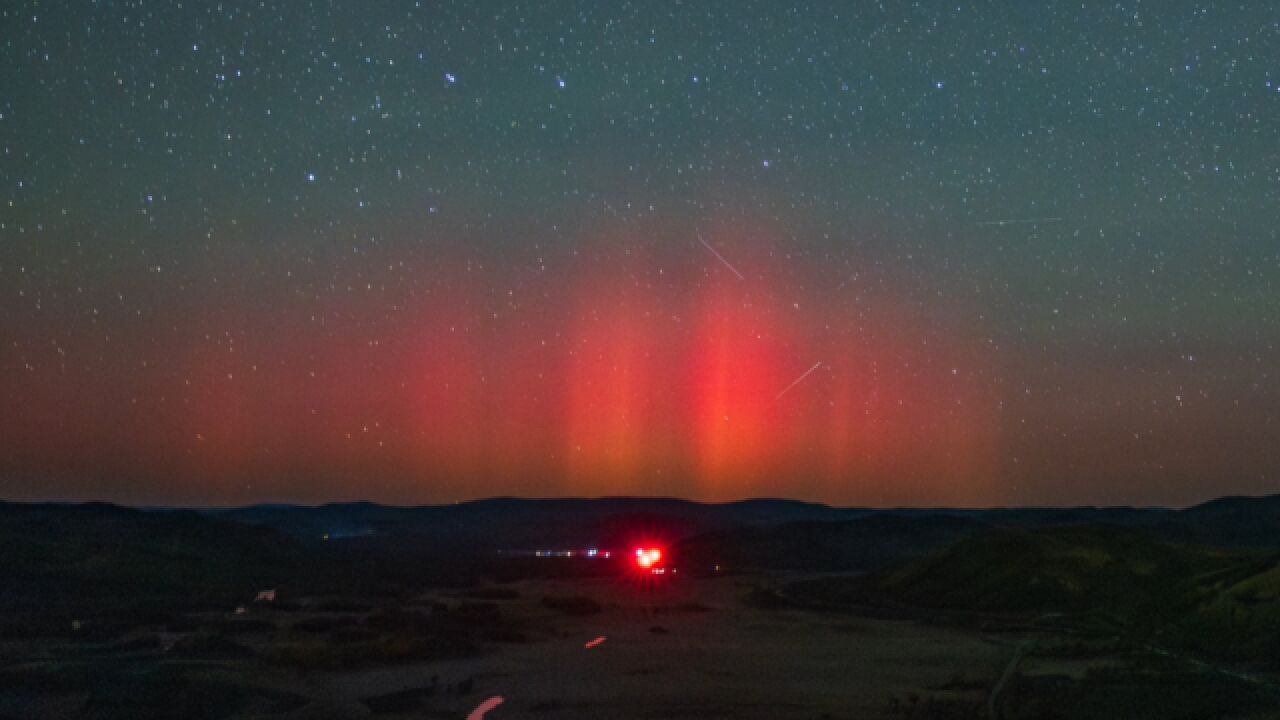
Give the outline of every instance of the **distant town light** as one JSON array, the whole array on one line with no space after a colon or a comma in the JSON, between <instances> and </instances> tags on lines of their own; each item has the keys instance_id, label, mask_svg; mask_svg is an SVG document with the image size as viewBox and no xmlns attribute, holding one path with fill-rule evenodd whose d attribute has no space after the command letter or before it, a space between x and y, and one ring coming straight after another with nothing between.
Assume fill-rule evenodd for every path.
<instances>
[{"instance_id":1,"label":"distant town light","mask_svg":"<svg viewBox=\"0 0 1280 720\"><path fill-rule=\"evenodd\" d=\"M662 552L657 548L637 548L635 552L637 565L643 569L648 569L653 567L662 560Z\"/></svg>"}]
</instances>

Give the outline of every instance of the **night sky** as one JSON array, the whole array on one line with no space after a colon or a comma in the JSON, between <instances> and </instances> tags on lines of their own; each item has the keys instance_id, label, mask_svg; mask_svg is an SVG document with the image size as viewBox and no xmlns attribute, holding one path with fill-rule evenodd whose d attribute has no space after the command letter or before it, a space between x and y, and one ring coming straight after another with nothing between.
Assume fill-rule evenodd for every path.
<instances>
[{"instance_id":1,"label":"night sky","mask_svg":"<svg viewBox=\"0 0 1280 720\"><path fill-rule=\"evenodd\" d=\"M14 2L0 12L0 498L195 504L353 500L433 504L493 495L677 495L706 501L777 495L849 505L1185 504L1224 494L1280 492L1280 9L1269 2L638 2L319 2Z\"/></svg>"}]
</instances>

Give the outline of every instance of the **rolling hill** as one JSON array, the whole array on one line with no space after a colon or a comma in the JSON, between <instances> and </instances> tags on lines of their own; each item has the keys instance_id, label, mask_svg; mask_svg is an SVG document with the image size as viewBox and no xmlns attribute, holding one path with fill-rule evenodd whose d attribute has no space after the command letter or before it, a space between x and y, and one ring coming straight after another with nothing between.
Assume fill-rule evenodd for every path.
<instances>
[{"instance_id":1,"label":"rolling hill","mask_svg":"<svg viewBox=\"0 0 1280 720\"><path fill-rule=\"evenodd\" d=\"M1264 551L1168 543L1148 530L1107 526L1074 525L1034 529L995 528L966 538L936 554L862 577L819 578L792 583L786 590L787 597L828 607L873 606L947 611L954 617L1020 619L1028 623L1053 617L1053 625L1087 633L1112 635L1141 643L1157 643L1241 661L1274 661L1280 649L1280 556Z\"/></svg>"}]
</instances>

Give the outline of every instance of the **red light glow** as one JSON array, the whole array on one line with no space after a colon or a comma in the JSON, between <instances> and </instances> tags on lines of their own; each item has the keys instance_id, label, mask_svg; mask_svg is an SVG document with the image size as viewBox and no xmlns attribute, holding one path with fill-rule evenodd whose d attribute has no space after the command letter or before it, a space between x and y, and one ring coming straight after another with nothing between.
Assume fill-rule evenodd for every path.
<instances>
[{"instance_id":1,"label":"red light glow","mask_svg":"<svg viewBox=\"0 0 1280 720\"><path fill-rule=\"evenodd\" d=\"M639 567L643 569L650 569L662 560L662 552L656 548L637 548L635 552L636 562Z\"/></svg>"}]
</instances>

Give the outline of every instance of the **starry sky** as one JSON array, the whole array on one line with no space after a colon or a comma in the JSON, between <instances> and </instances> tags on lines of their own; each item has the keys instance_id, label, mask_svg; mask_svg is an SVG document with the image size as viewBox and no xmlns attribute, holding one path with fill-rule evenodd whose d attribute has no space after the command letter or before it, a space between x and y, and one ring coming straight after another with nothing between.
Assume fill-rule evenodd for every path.
<instances>
[{"instance_id":1,"label":"starry sky","mask_svg":"<svg viewBox=\"0 0 1280 720\"><path fill-rule=\"evenodd\" d=\"M433 504L494 495L671 495L714 501L773 495L849 505L1187 504L1223 494L1280 492L1280 9L1267 2L778 2L771 0L516 2L263 0L252 2L11 0L0 14L0 498L198 505L351 500Z\"/></svg>"}]
</instances>

